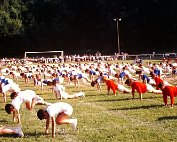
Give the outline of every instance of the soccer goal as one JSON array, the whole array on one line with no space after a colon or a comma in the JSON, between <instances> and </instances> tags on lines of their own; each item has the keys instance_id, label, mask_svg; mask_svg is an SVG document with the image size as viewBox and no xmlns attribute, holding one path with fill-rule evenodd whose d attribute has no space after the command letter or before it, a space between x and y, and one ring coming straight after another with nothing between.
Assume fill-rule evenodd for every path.
<instances>
[{"instance_id":1,"label":"soccer goal","mask_svg":"<svg viewBox=\"0 0 177 142\"><path fill-rule=\"evenodd\" d=\"M60 55L63 59L64 53L63 51L44 51L42 52L25 52L24 57L24 59L29 58L43 58L41 57L48 58L53 58L58 57L59 59Z\"/></svg>"},{"instance_id":2,"label":"soccer goal","mask_svg":"<svg viewBox=\"0 0 177 142\"><path fill-rule=\"evenodd\" d=\"M43 51L41 52L25 52L24 57L25 61L27 59L41 59L42 58L54 60L55 59L59 59L63 60L64 58L64 51Z\"/></svg>"}]
</instances>

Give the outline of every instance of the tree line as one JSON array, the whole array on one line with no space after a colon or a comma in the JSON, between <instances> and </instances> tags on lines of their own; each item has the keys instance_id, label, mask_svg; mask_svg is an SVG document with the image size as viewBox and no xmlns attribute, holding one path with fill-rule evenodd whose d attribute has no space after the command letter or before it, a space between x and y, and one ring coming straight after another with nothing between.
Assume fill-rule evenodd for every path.
<instances>
[{"instance_id":1,"label":"tree line","mask_svg":"<svg viewBox=\"0 0 177 142\"><path fill-rule=\"evenodd\" d=\"M106 54L117 52L117 33L116 24L113 18L119 18L123 19L119 23L120 46L122 52L141 53L145 52L160 51L162 48L166 51L176 51L177 25L177 2L173 0L127 0L62 0L0 0L0 49L9 52L0 53L0 57L6 54L10 56L17 55L21 55L26 51L64 50L65 52L69 54L87 51L89 53L100 51Z\"/></svg>"}]
</instances>

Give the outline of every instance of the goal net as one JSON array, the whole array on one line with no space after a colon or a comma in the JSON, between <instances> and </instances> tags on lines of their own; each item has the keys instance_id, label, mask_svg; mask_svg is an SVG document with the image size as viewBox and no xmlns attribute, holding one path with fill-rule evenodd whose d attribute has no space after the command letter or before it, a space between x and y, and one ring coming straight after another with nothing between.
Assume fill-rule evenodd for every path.
<instances>
[{"instance_id":1,"label":"goal net","mask_svg":"<svg viewBox=\"0 0 177 142\"><path fill-rule=\"evenodd\" d=\"M63 62L64 56L64 52L62 51L45 51L41 52L25 52L24 57L25 60L29 60L29 59L33 61L35 60L36 61L41 60L45 60L45 62L55 62L60 61L61 63L61 59Z\"/></svg>"}]
</instances>

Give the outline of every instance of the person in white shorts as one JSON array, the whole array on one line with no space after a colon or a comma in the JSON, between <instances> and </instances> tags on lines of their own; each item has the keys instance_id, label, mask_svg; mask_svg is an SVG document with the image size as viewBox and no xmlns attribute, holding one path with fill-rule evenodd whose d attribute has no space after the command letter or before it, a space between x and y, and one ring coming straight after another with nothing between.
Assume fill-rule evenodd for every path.
<instances>
[{"instance_id":1,"label":"person in white shorts","mask_svg":"<svg viewBox=\"0 0 177 142\"><path fill-rule=\"evenodd\" d=\"M33 90L27 90L23 91L18 92L20 93L13 92L11 95L11 99L13 99L11 103L12 104L6 104L5 107L6 112L9 114L13 113L13 121L15 122L17 116L18 123L21 123L20 115L19 111L22 104L25 103L26 107L28 110L32 110L36 104L42 104L49 105L49 103L45 102L42 98L37 95L36 94Z\"/></svg>"},{"instance_id":2,"label":"person in white shorts","mask_svg":"<svg viewBox=\"0 0 177 142\"><path fill-rule=\"evenodd\" d=\"M9 134L17 134L19 138L20 137L23 137L24 136L23 132L21 128L21 126L15 126L17 127L13 126L15 127L6 126L2 126L1 128L0 126L0 135Z\"/></svg>"},{"instance_id":3,"label":"person in white shorts","mask_svg":"<svg viewBox=\"0 0 177 142\"><path fill-rule=\"evenodd\" d=\"M64 99L69 99L76 98L82 96L84 97L85 95L85 93L83 92L76 93L71 95L66 92L65 93L65 88L62 84L61 86L59 82L56 81L58 80L53 80L52 83L53 88L55 95L57 99L60 98L61 100Z\"/></svg>"},{"instance_id":4,"label":"person in white shorts","mask_svg":"<svg viewBox=\"0 0 177 142\"><path fill-rule=\"evenodd\" d=\"M49 132L49 123L52 122L52 137L55 137L56 125L57 123L58 125L65 124L71 124L74 130L75 128L76 130L77 124L77 119L69 119L69 116L72 115L73 111L73 107L70 104L62 102L57 102L59 103L55 103L48 106L47 109L42 109L38 110L37 115L40 120L45 119L46 119L46 128L45 133L48 134ZM52 121L49 120L51 119Z\"/></svg>"}]
</instances>

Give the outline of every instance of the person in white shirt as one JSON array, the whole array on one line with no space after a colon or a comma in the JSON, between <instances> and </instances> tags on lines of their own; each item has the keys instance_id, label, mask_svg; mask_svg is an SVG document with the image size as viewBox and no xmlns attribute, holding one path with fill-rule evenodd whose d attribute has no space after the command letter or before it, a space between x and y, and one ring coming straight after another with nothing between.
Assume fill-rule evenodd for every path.
<instances>
[{"instance_id":1,"label":"person in white shirt","mask_svg":"<svg viewBox=\"0 0 177 142\"><path fill-rule=\"evenodd\" d=\"M0 89L3 96L3 102L5 102L6 104L7 97L6 93L9 91L12 92L16 91L19 92L20 90L19 85L15 83L14 83L12 79L6 78L2 76L0 78Z\"/></svg>"},{"instance_id":2,"label":"person in white shirt","mask_svg":"<svg viewBox=\"0 0 177 142\"><path fill-rule=\"evenodd\" d=\"M33 90L26 90L24 91L20 91L19 93L13 92L11 95L11 99L13 99L11 103L12 104L7 104L5 105L5 109L8 114L12 114L13 112L13 121L15 122L17 116L18 123L21 124L20 113L20 108L23 103L25 103L26 107L28 110L32 110L36 104L42 104L49 105L49 103L45 102L42 98L37 95L36 94Z\"/></svg>"},{"instance_id":3,"label":"person in white shirt","mask_svg":"<svg viewBox=\"0 0 177 142\"><path fill-rule=\"evenodd\" d=\"M66 92L65 93L65 88L62 84L61 86L59 82L56 81L58 80L53 80L52 82L53 90L57 99L60 98L61 100L64 99L69 99L76 98L82 96L84 97L85 95L85 93L83 92L76 93L71 95Z\"/></svg>"},{"instance_id":4,"label":"person in white shirt","mask_svg":"<svg viewBox=\"0 0 177 142\"><path fill-rule=\"evenodd\" d=\"M56 125L57 123L58 125L65 124L71 124L74 130L75 128L76 130L77 124L77 119L69 119L69 116L72 115L73 111L73 107L70 104L62 102L57 102L59 103L55 103L48 106L47 109L42 109L38 110L37 115L40 120L45 119L46 119L46 128L45 133L48 134L49 132L49 123L52 122L52 137L55 137ZM51 119L52 121L49 120Z\"/></svg>"}]
</instances>

